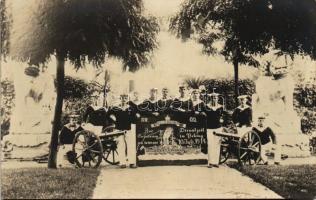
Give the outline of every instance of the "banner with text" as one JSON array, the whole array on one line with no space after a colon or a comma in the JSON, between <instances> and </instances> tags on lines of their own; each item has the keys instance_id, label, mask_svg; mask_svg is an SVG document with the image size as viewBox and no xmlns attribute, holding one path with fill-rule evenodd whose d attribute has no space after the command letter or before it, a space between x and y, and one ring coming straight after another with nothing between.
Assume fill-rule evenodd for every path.
<instances>
[{"instance_id":1,"label":"banner with text","mask_svg":"<svg viewBox=\"0 0 316 200\"><path fill-rule=\"evenodd\" d=\"M170 115L164 114L157 116L152 116L150 115L141 117L136 125L137 147L138 155L148 155L171 154L176 154L180 155L187 154L197 154L205 152L207 144L206 139L206 117L202 115L198 115L190 113L177 113L179 114Z\"/></svg>"}]
</instances>

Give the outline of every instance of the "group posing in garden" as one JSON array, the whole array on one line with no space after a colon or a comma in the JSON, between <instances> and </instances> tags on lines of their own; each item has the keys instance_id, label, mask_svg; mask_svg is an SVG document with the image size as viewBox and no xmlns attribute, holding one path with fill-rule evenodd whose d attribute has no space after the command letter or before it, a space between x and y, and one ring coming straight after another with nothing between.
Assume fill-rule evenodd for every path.
<instances>
[{"instance_id":1,"label":"group posing in garden","mask_svg":"<svg viewBox=\"0 0 316 200\"><path fill-rule=\"evenodd\" d=\"M174 99L170 98L168 88L162 88L161 93L161 98L158 100L158 89L154 88L150 89L149 98L144 101L139 103L136 93L135 97L132 101L129 95L124 93L120 95L120 103L116 106L105 107L95 104L88 107L83 117L83 123L78 123L79 114L69 114L69 123L64 126L60 133L60 140L61 148L65 148L65 145L72 144L75 134L80 131L85 129L86 124L106 128L112 126L117 130L125 131L127 133L116 138L120 167L124 168L128 166L132 167L136 167L136 137L131 131L133 126L141 116L153 117L157 117L161 115L171 115L181 120L181 116L186 114L195 115L202 115L206 118L208 155L208 167L218 167L220 158L221 137L213 133L222 131L224 121L223 117L226 113L225 108L225 103L220 94L215 92L209 93L204 85L200 86L199 89L193 89L189 90L187 86L181 85L179 88L179 96ZM239 106L234 109L232 116L232 120L237 130L237 134L242 134L252 130L258 134L261 140L262 147L261 158L264 164L268 164L268 159L265 153L265 149L270 149L272 144L275 150L274 163L279 165L281 157L277 143L276 135L265 121L265 116L260 116L257 122L253 123L252 114L252 109L247 95L242 95L238 97ZM62 150L61 153L66 153Z\"/></svg>"}]
</instances>

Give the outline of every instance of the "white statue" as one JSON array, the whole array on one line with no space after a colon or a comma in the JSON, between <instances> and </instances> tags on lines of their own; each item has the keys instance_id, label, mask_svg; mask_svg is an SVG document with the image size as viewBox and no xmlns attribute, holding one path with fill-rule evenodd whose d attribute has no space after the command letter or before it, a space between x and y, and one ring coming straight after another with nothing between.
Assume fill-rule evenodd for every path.
<instances>
[{"instance_id":1,"label":"white statue","mask_svg":"<svg viewBox=\"0 0 316 200\"><path fill-rule=\"evenodd\" d=\"M277 134L293 134L301 132L300 125L300 120L297 114L294 109L293 104L294 82L292 78L288 73L287 67L286 66L282 67L272 67L271 70L272 76L263 76L259 77L255 84L256 84L256 92L253 96L253 113L254 119L261 115L266 115L267 119L269 119L271 126L276 130Z\"/></svg>"},{"instance_id":2,"label":"white statue","mask_svg":"<svg viewBox=\"0 0 316 200\"><path fill-rule=\"evenodd\" d=\"M53 76L43 71L41 72L39 68L35 67L29 67L21 74L21 70L16 72L14 76L15 102L10 121L10 133L4 139L14 146L23 148L26 147L38 147L44 144L49 144L50 134L52 127L52 123L54 111L55 95L56 97ZM32 155L21 155L21 157L29 156L32 157ZM21 149L20 153L23 152Z\"/></svg>"}]
</instances>

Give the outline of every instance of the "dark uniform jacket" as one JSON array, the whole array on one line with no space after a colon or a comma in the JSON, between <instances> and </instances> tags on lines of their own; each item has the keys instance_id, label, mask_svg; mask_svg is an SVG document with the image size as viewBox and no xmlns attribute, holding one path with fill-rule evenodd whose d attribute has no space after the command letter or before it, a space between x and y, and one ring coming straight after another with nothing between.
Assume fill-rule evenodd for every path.
<instances>
[{"instance_id":1,"label":"dark uniform jacket","mask_svg":"<svg viewBox=\"0 0 316 200\"><path fill-rule=\"evenodd\" d=\"M138 111L141 115L146 116L153 116L154 111L155 112L159 112L158 103L157 101L152 101L148 99L149 100L145 100L144 102L139 105L138 106Z\"/></svg>"},{"instance_id":2,"label":"dark uniform jacket","mask_svg":"<svg viewBox=\"0 0 316 200\"><path fill-rule=\"evenodd\" d=\"M59 137L59 143L62 144L72 144L76 133L80 131L85 130L80 126L76 128L77 129L71 130L70 128L67 123L61 130Z\"/></svg>"},{"instance_id":3,"label":"dark uniform jacket","mask_svg":"<svg viewBox=\"0 0 316 200\"><path fill-rule=\"evenodd\" d=\"M115 107L110 108L107 114L110 119L111 114L112 115L114 115L116 120L113 123L115 124L115 128L119 130L130 130L131 128L131 124L135 122L136 120L136 110L134 110L131 106L125 107L127 108L122 108L118 106L113 106Z\"/></svg>"},{"instance_id":4,"label":"dark uniform jacket","mask_svg":"<svg viewBox=\"0 0 316 200\"><path fill-rule=\"evenodd\" d=\"M232 119L235 124L238 123L239 123L238 127L247 126L247 127L251 126L252 118L252 111L251 107L247 107L243 109L239 107L237 107L234 111L232 117Z\"/></svg>"},{"instance_id":5,"label":"dark uniform jacket","mask_svg":"<svg viewBox=\"0 0 316 200\"><path fill-rule=\"evenodd\" d=\"M83 121L90 123L96 126L107 126L109 122L108 121L106 117L107 116L107 112L106 108L103 108L103 107L96 110L91 106L89 106L86 111L83 117Z\"/></svg>"},{"instance_id":6,"label":"dark uniform jacket","mask_svg":"<svg viewBox=\"0 0 316 200\"><path fill-rule=\"evenodd\" d=\"M173 101L171 100L173 99L159 99L157 103L158 108L160 113L169 114L170 112L170 107Z\"/></svg>"},{"instance_id":7,"label":"dark uniform jacket","mask_svg":"<svg viewBox=\"0 0 316 200\"><path fill-rule=\"evenodd\" d=\"M171 105L173 111L178 111L182 110L186 111L190 111L192 107L192 103L190 99L187 99L175 98Z\"/></svg>"},{"instance_id":8,"label":"dark uniform jacket","mask_svg":"<svg viewBox=\"0 0 316 200\"><path fill-rule=\"evenodd\" d=\"M201 101L198 103L194 105L193 101L191 100L189 104L190 106L190 111L195 112L193 113L197 112L201 113L205 113L205 110L206 106L204 102L202 101Z\"/></svg>"},{"instance_id":9,"label":"dark uniform jacket","mask_svg":"<svg viewBox=\"0 0 316 200\"><path fill-rule=\"evenodd\" d=\"M215 108L207 106L205 110L205 111L207 118L207 128L210 129L216 129L221 127L221 124L220 119L222 118L223 112L223 107L221 106L215 107Z\"/></svg>"},{"instance_id":10,"label":"dark uniform jacket","mask_svg":"<svg viewBox=\"0 0 316 200\"><path fill-rule=\"evenodd\" d=\"M270 130L272 129L268 127L261 131L254 127L253 130L254 131L257 133L261 141L261 144L264 145L270 142L272 138L272 141L275 141L275 136L272 130Z\"/></svg>"}]
</instances>

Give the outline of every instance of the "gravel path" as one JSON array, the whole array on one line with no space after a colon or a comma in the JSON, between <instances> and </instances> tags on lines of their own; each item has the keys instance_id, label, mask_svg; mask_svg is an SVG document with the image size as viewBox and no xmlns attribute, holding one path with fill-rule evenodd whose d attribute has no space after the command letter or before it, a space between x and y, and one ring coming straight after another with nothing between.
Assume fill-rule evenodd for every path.
<instances>
[{"instance_id":1,"label":"gravel path","mask_svg":"<svg viewBox=\"0 0 316 200\"><path fill-rule=\"evenodd\" d=\"M98 178L97 184L92 198L282 198L272 191L260 184L255 182L248 177L244 176L239 172L226 166L221 166L217 168L208 169L205 165L202 166L197 165L193 166L167 166L141 167L133 169L103 168Z\"/></svg>"}]
</instances>

